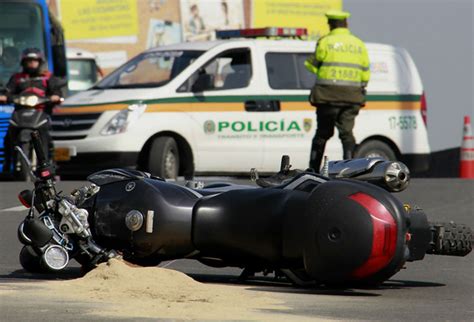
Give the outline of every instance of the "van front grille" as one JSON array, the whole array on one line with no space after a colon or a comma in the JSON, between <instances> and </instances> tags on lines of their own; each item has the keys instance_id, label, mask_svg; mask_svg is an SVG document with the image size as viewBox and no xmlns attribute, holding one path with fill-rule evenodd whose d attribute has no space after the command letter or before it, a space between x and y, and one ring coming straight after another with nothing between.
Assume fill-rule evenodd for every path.
<instances>
[{"instance_id":1,"label":"van front grille","mask_svg":"<svg viewBox=\"0 0 474 322\"><path fill-rule=\"evenodd\" d=\"M89 114L82 114L52 115L52 131L54 137L54 132L63 132L82 131L90 129L95 123L99 117L100 117L101 113L93 113Z\"/></svg>"}]
</instances>

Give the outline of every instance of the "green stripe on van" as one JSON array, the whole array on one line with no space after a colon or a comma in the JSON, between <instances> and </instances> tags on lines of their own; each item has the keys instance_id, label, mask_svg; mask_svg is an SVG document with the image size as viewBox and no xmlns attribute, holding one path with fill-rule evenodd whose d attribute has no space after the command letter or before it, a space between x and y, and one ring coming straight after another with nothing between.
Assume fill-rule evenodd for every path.
<instances>
[{"instance_id":1,"label":"green stripe on van","mask_svg":"<svg viewBox=\"0 0 474 322\"><path fill-rule=\"evenodd\" d=\"M114 104L131 104L139 102L148 104L167 103L202 103L207 102L211 103L226 102L243 102L251 100L278 100L284 102L304 102L308 101L308 95L262 95L244 96L240 95L238 96L206 96L208 97L200 96L184 97L142 100L129 100L113 102L90 104L75 104L60 106L65 108L69 107L90 106L100 106ZM369 101L401 101L416 102L420 101L421 95L367 95L366 100Z\"/></svg>"}]
</instances>

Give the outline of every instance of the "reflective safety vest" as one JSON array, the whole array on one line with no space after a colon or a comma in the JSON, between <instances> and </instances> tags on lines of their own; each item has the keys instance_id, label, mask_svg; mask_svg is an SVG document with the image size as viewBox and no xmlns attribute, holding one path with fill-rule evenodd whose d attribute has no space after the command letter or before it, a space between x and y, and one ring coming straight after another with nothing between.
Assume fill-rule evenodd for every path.
<instances>
[{"instance_id":1,"label":"reflective safety vest","mask_svg":"<svg viewBox=\"0 0 474 322\"><path fill-rule=\"evenodd\" d=\"M346 28L337 28L332 30L329 34L319 39L315 54L310 56L305 62L306 68L311 72L317 74L317 79L316 84L327 85L363 87L366 86L370 78L369 59L365 45L360 39L355 36Z\"/></svg>"}]
</instances>

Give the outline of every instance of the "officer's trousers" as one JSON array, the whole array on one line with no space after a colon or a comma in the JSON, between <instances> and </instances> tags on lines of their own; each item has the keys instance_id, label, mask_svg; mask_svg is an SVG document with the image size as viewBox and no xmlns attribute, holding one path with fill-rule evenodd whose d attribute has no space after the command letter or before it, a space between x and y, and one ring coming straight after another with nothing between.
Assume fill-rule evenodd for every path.
<instances>
[{"instance_id":1,"label":"officer's trousers","mask_svg":"<svg viewBox=\"0 0 474 322\"><path fill-rule=\"evenodd\" d=\"M358 115L360 109L360 105L349 105L345 106L326 104L319 104L316 111L317 119L317 130L312 142L309 166L319 173L326 143L334 134L334 127L337 127L339 133L339 137L342 143L343 149L343 159L351 159L356 145L355 139L353 135L353 130L356 116Z\"/></svg>"}]
</instances>

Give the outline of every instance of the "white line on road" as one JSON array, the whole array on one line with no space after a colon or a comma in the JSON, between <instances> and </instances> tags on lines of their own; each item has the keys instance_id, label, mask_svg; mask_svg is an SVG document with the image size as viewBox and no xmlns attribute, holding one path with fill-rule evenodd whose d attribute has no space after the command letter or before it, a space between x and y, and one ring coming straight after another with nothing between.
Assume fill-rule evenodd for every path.
<instances>
[{"instance_id":1,"label":"white line on road","mask_svg":"<svg viewBox=\"0 0 474 322\"><path fill-rule=\"evenodd\" d=\"M169 262L162 266L160 266L158 267L164 268L174 263L175 262L177 261L175 260L173 260Z\"/></svg>"},{"instance_id":2,"label":"white line on road","mask_svg":"<svg viewBox=\"0 0 474 322\"><path fill-rule=\"evenodd\" d=\"M24 206L17 206L15 207L8 208L2 209L1 208L0 212L18 212L23 211L29 209Z\"/></svg>"}]
</instances>

